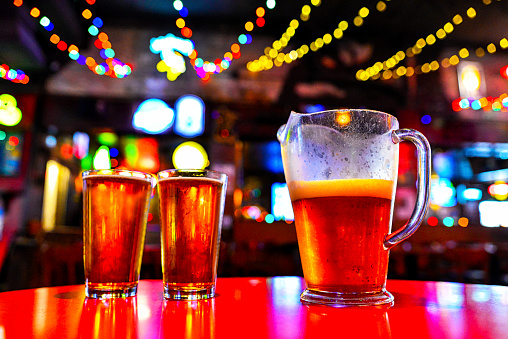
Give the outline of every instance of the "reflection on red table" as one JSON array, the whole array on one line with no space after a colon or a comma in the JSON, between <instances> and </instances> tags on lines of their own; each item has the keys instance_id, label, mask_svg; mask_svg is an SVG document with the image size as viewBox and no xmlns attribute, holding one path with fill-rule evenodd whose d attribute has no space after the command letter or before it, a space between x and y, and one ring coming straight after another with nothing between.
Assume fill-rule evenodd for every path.
<instances>
[{"instance_id":1,"label":"reflection on red table","mask_svg":"<svg viewBox=\"0 0 508 339\"><path fill-rule=\"evenodd\" d=\"M508 336L508 287L439 282L424 282L389 280L387 288L395 296L395 306L389 309L367 308L338 308L302 305L299 296L305 285L300 277L275 277L271 278L219 278L217 285L217 298L201 301L164 301L163 296L163 286L161 280L145 280L140 282L137 296L125 299L103 300L85 299L83 285L44 288L0 293L0 338L253 338L326 338L330 337L381 338L501 338Z\"/></svg>"}]
</instances>

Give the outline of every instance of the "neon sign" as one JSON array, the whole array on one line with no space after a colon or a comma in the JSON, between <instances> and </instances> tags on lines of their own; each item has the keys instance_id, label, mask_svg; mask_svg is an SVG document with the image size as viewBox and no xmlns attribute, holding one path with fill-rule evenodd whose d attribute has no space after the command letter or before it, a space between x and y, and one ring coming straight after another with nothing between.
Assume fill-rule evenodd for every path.
<instances>
[{"instance_id":1,"label":"neon sign","mask_svg":"<svg viewBox=\"0 0 508 339\"><path fill-rule=\"evenodd\" d=\"M149 99L142 102L138 107L133 116L133 124L134 128L141 130L149 134L158 134L166 131L173 125L174 117L174 110L169 107L164 101L157 99Z\"/></svg>"},{"instance_id":2,"label":"neon sign","mask_svg":"<svg viewBox=\"0 0 508 339\"><path fill-rule=\"evenodd\" d=\"M179 75L186 71L185 61L182 55L189 56L194 50L194 44L192 40L179 38L170 33L165 36L150 39L150 49L153 54L160 54L161 60L157 65L157 70L160 72L166 72L168 80L173 81L177 79Z\"/></svg>"},{"instance_id":3,"label":"neon sign","mask_svg":"<svg viewBox=\"0 0 508 339\"><path fill-rule=\"evenodd\" d=\"M21 110L17 107L17 103L16 99L12 96L8 94L2 94L0 97L0 124L7 126L15 126L20 122L22 118L22 114Z\"/></svg>"},{"instance_id":4,"label":"neon sign","mask_svg":"<svg viewBox=\"0 0 508 339\"><path fill-rule=\"evenodd\" d=\"M176 121L174 129L176 134L186 137L195 137L204 133L204 103L199 97L191 95L187 95L179 98L176 103L175 106L177 113Z\"/></svg>"}]
</instances>

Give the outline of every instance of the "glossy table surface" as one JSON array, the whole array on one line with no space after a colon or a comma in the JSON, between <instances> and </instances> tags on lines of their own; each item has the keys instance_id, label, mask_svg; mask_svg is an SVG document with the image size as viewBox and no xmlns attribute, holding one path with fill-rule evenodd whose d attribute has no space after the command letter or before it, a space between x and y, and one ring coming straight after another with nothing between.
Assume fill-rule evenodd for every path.
<instances>
[{"instance_id":1,"label":"glossy table surface","mask_svg":"<svg viewBox=\"0 0 508 339\"><path fill-rule=\"evenodd\" d=\"M387 310L368 307L340 308L301 305L299 296L305 285L303 279L296 277L274 277L270 278L219 278L217 284L217 298L201 301L164 301L162 294L163 288L161 280L141 280L136 297L100 301L84 298L84 285L41 288L0 293L0 338L224 338L327 338L334 337L347 338L508 338L508 286L471 285L456 283L389 280L386 287L395 296L395 305Z\"/></svg>"}]
</instances>

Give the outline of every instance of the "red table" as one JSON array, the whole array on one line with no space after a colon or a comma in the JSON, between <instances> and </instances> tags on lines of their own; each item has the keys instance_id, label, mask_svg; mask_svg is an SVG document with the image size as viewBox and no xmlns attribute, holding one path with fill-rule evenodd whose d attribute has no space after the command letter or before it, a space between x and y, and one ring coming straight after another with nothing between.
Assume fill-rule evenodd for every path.
<instances>
[{"instance_id":1,"label":"red table","mask_svg":"<svg viewBox=\"0 0 508 339\"><path fill-rule=\"evenodd\" d=\"M335 308L323 306L307 306L300 303L299 296L305 284L300 277L274 277L270 278L218 278L217 297L209 300L192 302L178 301L164 301L162 294L163 289L161 280L144 280L140 282L137 297L101 301L84 298L84 285L43 288L0 293L0 338L178 338L317 338L321 339L333 337L374 338L508 338L508 287L439 282L424 282L389 280L387 287L395 297L395 305L389 309L363 308Z\"/></svg>"}]
</instances>

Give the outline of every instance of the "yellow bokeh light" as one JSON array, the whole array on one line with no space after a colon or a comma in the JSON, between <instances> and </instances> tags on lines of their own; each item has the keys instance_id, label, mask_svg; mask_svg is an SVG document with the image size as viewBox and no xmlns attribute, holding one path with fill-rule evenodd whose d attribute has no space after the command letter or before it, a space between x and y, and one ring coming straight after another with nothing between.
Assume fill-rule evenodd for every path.
<instances>
[{"instance_id":1,"label":"yellow bokeh light","mask_svg":"<svg viewBox=\"0 0 508 339\"><path fill-rule=\"evenodd\" d=\"M384 12L386 9L387 5L383 1L379 1L376 6L376 9L380 12Z\"/></svg>"},{"instance_id":2,"label":"yellow bokeh light","mask_svg":"<svg viewBox=\"0 0 508 339\"><path fill-rule=\"evenodd\" d=\"M182 18L178 18L176 21L176 26L181 29L181 28L185 27L185 20Z\"/></svg>"},{"instance_id":3,"label":"yellow bokeh light","mask_svg":"<svg viewBox=\"0 0 508 339\"><path fill-rule=\"evenodd\" d=\"M309 15L306 15L302 13L300 15L300 19L303 21L308 21L310 17Z\"/></svg>"},{"instance_id":4,"label":"yellow bokeh light","mask_svg":"<svg viewBox=\"0 0 508 339\"><path fill-rule=\"evenodd\" d=\"M454 55L450 57L449 60L451 65L457 65L460 61L457 55Z\"/></svg>"},{"instance_id":5,"label":"yellow bokeh light","mask_svg":"<svg viewBox=\"0 0 508 339\"><path fill-rule=\"evenodd\" d=\"M364 18L368 16L370 11L369 10L367 7L363 7L359 10L358 15L363 18Z\"/></svg>"},{"instance_id":6,"label":"yellow bokeh light","mask_svg":"<svg viewBox=\"0 0 508 339\"><path fill-rule=\"evenodd\" d=\"M293 19L290 23L290 27L291 27L296 30L299 26L299 21L295 19Z\"/></svg>"},{"instance_id":7,"label":"yellow bokeh light","mask_svg":"<svg viewBox=\"0 0 508 339\"><path fill-rule=\"evenodd\" d=\"M343 33L342 29L338 28L336 28L333 33L335 38L337 39L341 39L343 37Z\"/></svg>"},{"instance_id":8,"label":"yellow bokeh light","mask_svg":"<svg viewBox=\"0 0 508 339\"><path fill-rule=\"evenodd\" d=\"M472 18L476 17L476 11L475 9L471 7L471 8L468 9L467 12L468 17L472 19Z\"/></svg>"},{"instance_id":9,"label":"yellow bokeh light","mask_svg":"<svg viewBox=\"0 0 508 339\"><path fill-rule=\"evenodd\" d=\"M481 48L477 48L475 52L476 56L481 57L485 56L485 51L484 49L480 47Z\"/></svg>"},{"instance_id":10,"label":"yellow bokeh light","mask_svg":"<svg viewBox=\"0 0 508 339\"><path fill-rule=\"evenodd\" d=\"M356 72L356 79L359 80L367 80L365 79L369 77L366 75L364 70L361 69Z\"/></svg>"},{"instance_id":11,"label":"yellow bokeh light","mask_svg":"<svg viewBox=\"0 0 508 339\"><path fill-rule=\"evenodd\" d=\"M302 8L301 13L304 15L308 15L306 16L310 15L311 9L312 8L308 5L304 5Z\"/></svg>"},{"instance_id":12,"label":"yellow bokeh light","mask_svg":"<svg viewBox=\"0 0 508 339\"><path fill-rule=\"evenodd\" d=\"M414 75L414 71L415 72L413 67L407 67L406 70L406 76L408 76L409 77Z\"/></svg>"},{"instance_id":13,"label":"yellow bokeh light","mask_svg":"<svg viewBox=\"0 0 508 339\"><path fill-rule=\"evenodd\" d=\"M256 10L256 15L259 17L263 17L265 14L265 9L262 7L258 7Z\"/></svg>"},{"instance_id":14,"label":"yellow bokeh light","mask_svg":"<svg viewBox=\"0 0 508 339\"><path fill-rule=\"evenodd\" d=\"M454 30L453 24L452 24L450 22L446 23L443 27L444 31L449 34L450 33Z\"/></svg>"},{"instance_id":15,"label":"yellow bokeh light","mask_svg":"<svg viewBox=\"0 0 508 339\"><path fill-rule=\"evenodd\" d=\"M323 40L325 44L330 44L332 40L332 38L331 34L327 34L329 33L325 34L323 37Z\"/></svg>"},{"instance_id":16,"label":"yellow bokeh light","mask_svg":"<svg viewBox=\"0 0 508 339\"><path fill-rule=\"evenodd\" d=\"M450 66L450 62L448 58L444 58L441 62L442 67L446 68Z\"/></svg>"},{"instance_id":17,"label":"yellow bokeh light","mask_svg":"<svg viewBox=\"0 0 508 339\"><path fill-rule=\"evenodd\" d=\"M37 18L37 16L38 18L40 14L40 10L38 8L34 7L30 12L30 15Z\"/></svg>"},{"instance_id":18,"label":"yellow bokeh light","mask_svg":"<svg viewBox=\"0 0 508 339\"><path fill-rule=\"evenodd\" d=\"M487 51L492 54L493 53L497 52L496 51L496 46L492 43L490 43L487 47Z\"/></svg>"},{"instance_id":19,"label":"yellow bokeh light","mask_svg":"<svg viewBox=\"0 0 508 339\"><path fill-rule=\"evenodd\" d=\"M432 71L437 71L435 70L439 69L439 62L436 60L435 60L430 63L430 67Z\"/></svg>"},{"instance_id":20,"label":"yellow bokeh light","mask_svg":"<svg viewBox=\"0 0 508 339\"><path fill-rule=\"evenodd\" d=\"M418 46L414 46L412 49L412 52L416 55L420 53L421 53L422 49L417 47Z\"/></svg>"},{"instance_id":21,"label":"yellow bokeh light","mask_svg":"<svg viewBox=\"0 0 508 339\"><path fill-rule=\"evenodd\" d=\"M316 7L320 6L321 4L321 0L311 0L311 4Z\"/></svg>"},{"instance_id":22,"label":"yellow bokeh light","mask_svg":"<svg viewBox=\"0 0 508 339\"><path fill-rule=\"evenodd\" d=\"M348 27L348 22L343 20L343 21L340 22L338 26L341 30L345 31Z\"/></svg>"},{"instance_id":23,"label":"yellow bokeh light","mask_svg":"<svg viewBox=\"0 0 508 339\"><path fill-rule=\"evenodd\" d=\"M192 141L188 141L181 144L177 147L173 153L172 159L174 168L179 169L202 169L206 168L209 164L208 155L204 148L199 144Z\"/></svg>"},{"instance_id":24,"label":"yellow bokeh light","mask_svg":"<svg viewBox=\"0 0 508 339\"><path fill-rule=\"evenodd\" d=\"M416 43L416 47L420 48L420 49L424 47L425 47L426 43L426 41L422 38L420 38Z\"/></svg>"},{"instance_id":25,"label":"yellow bokeh light","mask_svg":"<svg viewBox=\"0 0 508 339\"><path fill-rule=\"evenodd\" d=\"M353 24L358 27L363 25L363 21L364 21L362 17L358 16L356 16L353 21Z\"/></svg>"},{"instance_id":26,"label":"yellow bokeh light","mask_svg":"<svg viewBox=\"0 0 508 339\"><path fill-rule=\"evenodd\" d=\"M272 45L273 48L277 50L280 50L282 46L281 45L280 41L279 40L275 40Z\"/></svg>"},{"instance_id":27,"label":"yellow bokeh light","mask_svg":"<svg viewBox=\"0 0 508 339\"><path fill-rule=\"evenodd\" d=\"M246 31L250 31L249 32L253 30L254 28L254 24L250 21L249 21L245 23L245 27Z\"/></svg>"},{"instance_id":28,"label":"yellow bokeh light","mask_svg":"<svg viewBox=\"0 0 508 339\"><path fill-rule=\"evenodd\" d=\"M286 31L286 32L289 37L293 37L294 36L296 31L295 30L294 28L290 27L288 27Z\"/></svg>"},{"instance_id":29,"label":"yellow bokeh light","mask_svg":"<svg viewBox=\"0 0 508 339\"><path fill-rule=\"evenodd\" d=\"M386 80L391 78L392 76L392 72L391 70L387 70L382 73L382 78Z\"/></svg>"},{"instance_id":30,"label":"yellow bokeh light","mask_svg":"<svg viewBox=\"0 0 508 339\"><path fill-rule=\"evenodd\" d=\"M458 25L462 23L463 21L462 16L461 16L458 14L454 16L452 20L455 25Z\"/></svg>"},{"instance_id":31,"label":"yellow bokeh light","mask_svg":"<svg viewBox=\"0 0 508 339\"><path fill-rule=\"evenodd\" d=\"M508 48L508 39L504 38L500 40L500 47L504 49Z\"/></svg>"},{"instance_id":32,"label":"yellow bokeh light","mask_svg":"<svg viewBox=\"0 0 508 339\"><path fill-rule=\"evenodd\" d=\"M396 72L398 76L402 76L406 74L406 68L404 66L400 66L397 70Z\"/></svg>"},{"instance_id":33,"label":"yellow bokeh light","mask_svg":"<svg viewBox=\"0 0 508 339\"><path fill-rule=\"evenodd\" d=\"M445 30L441 28L436 32L436 36L440 39L444 39L446 36L447 35L445 31L443 31Z\"/></svg>"},{"instance_id":34,"label":"yellow bokeh light","mask_svg":"<svg viewBox=\"0 0 508 339\"><path fill-rule=\"evenodd\" d=\"M92 14L90 10L89 9L86 9L82 12L82 16L86 19L90 19L92 16Z\"/></svg>"},{"instance_id":35,"label":"yellow bokeh light","mask_svg":"<svg viewBox=\"0 0 508 339\"><path fill-rule=\"evenodd\" d=\"M462 48L459 52L459 56L462 58L466 58L469 57L469 52L466 48Z\"/></svg>"},{"instance_id":36,"label":"yellow bokeh light","mask_svg":"<svg viewBox=\"0 0 508 339\"><path fill-rule=\"evenodd\" d=\"M436 41L436 37L432 34L431 34L429 35L428 35L426 39L426 43L429 45L433 45Z\"/></svg>"}]
</instances>

